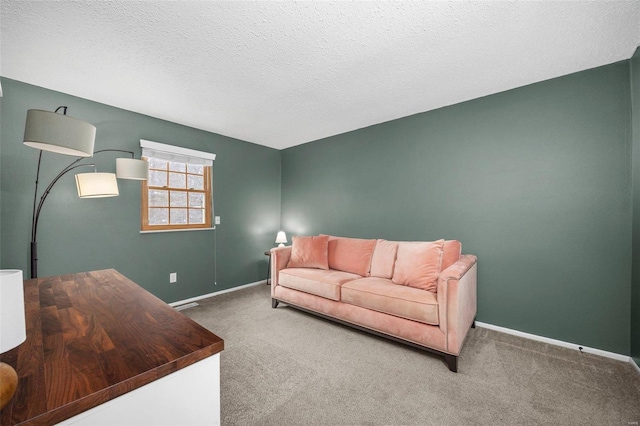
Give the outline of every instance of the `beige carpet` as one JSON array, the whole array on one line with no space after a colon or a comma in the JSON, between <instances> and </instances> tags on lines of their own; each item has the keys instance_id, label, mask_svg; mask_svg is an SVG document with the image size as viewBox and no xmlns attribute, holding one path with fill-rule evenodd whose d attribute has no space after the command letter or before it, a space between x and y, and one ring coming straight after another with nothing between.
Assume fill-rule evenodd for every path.
<instances>
[{"instance_id":1,"label":"beige carpet","mask_svg":"<svg viewBox=\"0 0 640 426\"><path fill-rule=\"evenodd\" d=\"M640 420L640 374L629 364L520 338L480 328L472 329L461 354L458 373L450 373L441 357L380 338L298 311L281 304L276 310L270 307L270 286L260 285L200 301L200 306L182 312L225 339L225 349L221 355L221 416L223 425L522 425L526 424L593 425L637 425Z\"/></svg>"}]
</instances>

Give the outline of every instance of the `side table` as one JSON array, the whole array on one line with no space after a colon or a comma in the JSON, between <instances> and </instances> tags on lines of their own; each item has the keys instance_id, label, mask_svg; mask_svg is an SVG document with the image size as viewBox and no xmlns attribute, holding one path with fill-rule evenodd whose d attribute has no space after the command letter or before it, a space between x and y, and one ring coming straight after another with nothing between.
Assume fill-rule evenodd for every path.
<instances>
[{"instance_id":1,"label":"side table","mask_svg":"<svg viewBox=\"0 0 640 426\"><path fill-rule=\"evenodd\" d=\"M271 257L270 250L268 250L264 252L265 255L269 257L268 262L268 267L266 283L268 285L270 285L270 273L271 261Z\"/></svg>"}]
</instances>

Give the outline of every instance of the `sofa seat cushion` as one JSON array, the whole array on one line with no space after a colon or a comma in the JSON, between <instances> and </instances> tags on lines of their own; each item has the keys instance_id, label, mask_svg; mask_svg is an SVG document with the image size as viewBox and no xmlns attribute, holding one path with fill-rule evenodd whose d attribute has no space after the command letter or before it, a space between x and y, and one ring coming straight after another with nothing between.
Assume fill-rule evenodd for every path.
<instances>
[{"instance_id":1,"label":"sofa seat cushion","mask_svg":"<svg viewBox=\"0 0 640 426\"><path fill-rule=\"evenodd\" d=\"M431 292L412 287L394 284L391 280L377 277L367 277L343 283L341 292L342 302L416 321L432 325L438 325L438 305L436 295Z\"/></svg>"},{"instance_id":2,"label":"sofa seat cushion","mask_svg":"<svg viewBox=\"0 0 640 426\"><path fill-rule=\"evenodd\" d=\"M279 271L279 285L334 300L339 302L341 297L340 286L345 282L356 279L363 278L359 275L342 271L301 268L289 268Z\"/></svg>"}]
</instances>

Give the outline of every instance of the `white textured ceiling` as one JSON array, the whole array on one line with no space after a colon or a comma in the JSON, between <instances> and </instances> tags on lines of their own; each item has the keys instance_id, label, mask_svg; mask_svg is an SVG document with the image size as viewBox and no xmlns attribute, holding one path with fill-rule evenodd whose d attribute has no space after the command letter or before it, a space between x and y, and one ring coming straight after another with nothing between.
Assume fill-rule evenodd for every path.
<instances>
[{"instance_id":1,"label":"white textured ceiling","mask_svg":"<svg viewBox=\"0 0 640 426\"><path fill-rule=\"evenodd\" d=\"M629 58L640 43L640 1L502 2L316 2L128 1L30 1L0 0L0 72L2 76L270 147L283 148Z\"/></svg>"}]
</instances>

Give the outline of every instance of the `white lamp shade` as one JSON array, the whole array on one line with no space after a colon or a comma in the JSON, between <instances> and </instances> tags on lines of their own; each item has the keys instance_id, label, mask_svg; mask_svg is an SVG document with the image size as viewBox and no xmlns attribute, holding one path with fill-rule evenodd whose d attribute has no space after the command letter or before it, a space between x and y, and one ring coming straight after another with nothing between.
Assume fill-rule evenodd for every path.
<instances>
[{"instance_id":1,"label":"white lamp shade","mask_svg":"<svg viewBox=\"0 0 640 426\"><path fill-rule=\"evenodd\" d=\"M117 178L121 179L144 180L148 180L148 162L143 160L126 158L116 158L116 174Z\"/></svg>"},{"instance_id":2,"label":"white lamp shade","mask_svg":"<svg viewBox=\"0 0 640 426\"><path fill-rule=\"evenodd\" d=\"M276 238L275 243L281 243L279 244L287 243L287 239L286 234L284 231L279 231L277 234Z\"/></svg>"},{"instance_id":3,"label":"white lamp shade","mask_svg":"<svg viewBox=\"0 0 640 426\"><path fill-rule=\"evenodd\" d=\"M84 157L91 157L93 154L96 130L95 126L69 116L48 111L38 110L28 110L24 135L24 144L31 147L60 154Z\"/></svg>"},{"instance_id":4,"label":"white lamp shade","mask_svg":"<svg viewBox=\"0 0 640 426\"><path fill-rule=\"evenodd\" d=\"M78 193L79 198L98 198L118 196L119 194L116 177L115 173L81 173L83 174L75 174Z\"/></svg>"},{"instance_id":5,"label":"white lamp shade","mask_svg":"<svg viewBox=\"0 0 640 426\"><path fill-rule=\"evenodd\" d=\"M26 340L25 312L23 282L23 272L20 270L0 270L0 353L3 353L16 347Z\"/></svg>"}]
</instances>

